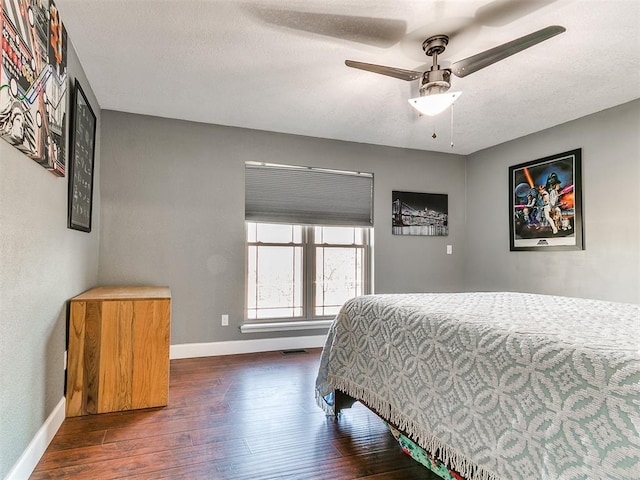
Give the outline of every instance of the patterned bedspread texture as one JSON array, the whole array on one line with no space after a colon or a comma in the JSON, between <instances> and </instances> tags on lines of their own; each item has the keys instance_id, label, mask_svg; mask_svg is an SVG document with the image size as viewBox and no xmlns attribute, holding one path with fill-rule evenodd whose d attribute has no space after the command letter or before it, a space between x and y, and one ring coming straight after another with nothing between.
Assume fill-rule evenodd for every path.
<instances>
[{"instance_id":1,"label":"patterned bedspread texture","mask_svg":"<svg viewBox=\"0 0 640 480\"><path fill-rule=\"evenodd\" d=\"M640 479L640 307L636 305L538 294L476 292L472 293L371 295L354 298L345 304L331 326L322 355L316 384L318 403L326 409L323 398L337 388L362 401L411 436L417 444L436 455L469 480L531 480Z\"/></svg>"}]
</instances>

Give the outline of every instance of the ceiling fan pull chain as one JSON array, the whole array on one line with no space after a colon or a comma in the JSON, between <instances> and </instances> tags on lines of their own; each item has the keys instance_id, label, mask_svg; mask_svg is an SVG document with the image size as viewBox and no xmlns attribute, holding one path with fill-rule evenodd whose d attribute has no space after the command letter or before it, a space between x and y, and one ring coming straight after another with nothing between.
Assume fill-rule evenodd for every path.
<instances>
[{"instance_id":1,"label":"ceiling fan pull chain","mask_svg":"<svg viewBox=\"0 0 640 480\"><path fill-rule=\"evenodd\" d=\"M451 142L450 144L452 149L454 147L453 134L453 130L454 108L454 104L451 104L450 110L451 108L450 119L450 132Z\"/></svg>"}]
</instances>

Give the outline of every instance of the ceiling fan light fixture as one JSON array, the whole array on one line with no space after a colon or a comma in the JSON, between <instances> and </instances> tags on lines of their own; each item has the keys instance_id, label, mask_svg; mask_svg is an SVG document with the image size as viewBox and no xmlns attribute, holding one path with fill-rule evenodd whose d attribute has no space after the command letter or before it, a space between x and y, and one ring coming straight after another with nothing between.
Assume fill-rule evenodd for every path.
<instances>
[{"instance_id":1,"label":"ceiling fan light fixture","mask_svg":"<svg viewBox=\"0 0 640 480\"><path fill-rule=\"evenodd\" d=\"M408 100L409 104L417 110L423 115L434 116L439 114L446 110L449 107L461 96L462 92L458 91L459 92L448 92L440 94L427 95L414 98Z\"/></svg>"}]
</instances>

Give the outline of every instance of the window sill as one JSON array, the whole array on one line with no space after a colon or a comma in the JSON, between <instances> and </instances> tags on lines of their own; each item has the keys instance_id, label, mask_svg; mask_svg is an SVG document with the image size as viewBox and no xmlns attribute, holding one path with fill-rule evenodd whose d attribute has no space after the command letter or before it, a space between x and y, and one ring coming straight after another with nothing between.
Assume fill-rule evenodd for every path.
<instances>
[{"instance_id":1,"label":"window sill","mask_svg":"<svg viewBox=\"0 0 640 480\"><path fill-rule=\"evenodd\" d=\"M265 323L267 322L245 323L240 326L241 333L259 333L279 331L285 331L306 330L327 328L332 324L333 320L331 318L326 320L315 320L297 321L275 322Z\"/></svg>"}]
</instances>

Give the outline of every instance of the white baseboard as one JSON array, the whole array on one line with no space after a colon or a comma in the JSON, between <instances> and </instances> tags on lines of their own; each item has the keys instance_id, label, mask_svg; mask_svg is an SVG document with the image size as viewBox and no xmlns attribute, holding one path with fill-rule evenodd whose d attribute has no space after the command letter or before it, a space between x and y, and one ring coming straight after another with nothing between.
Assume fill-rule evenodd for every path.
<instances>
[{"instance_id":1,"label":"white baseboard","mask_svg":"<svg viewBox=\"0 0 640 480\"><path fill-rule=\"evenodd\" d=\"M314 336L290 337L219 342L170 345L170 359L194 358L199 357L252 353L281 350L286 349L311 348L320 347L324 346L326 335L318 335Z\"/></svg>"},{"instance_id":2,"label":"white baseboard","mask_svg":"<svg viewBox=\"0 0 640 480\"><path fill-rule=\"evenodd\" d=\"M59 402L36 434L19 459L4 480L27 480L30 476L56 433L65 419L65 398L63 397Z\"/></svg>"}]
</instances>

